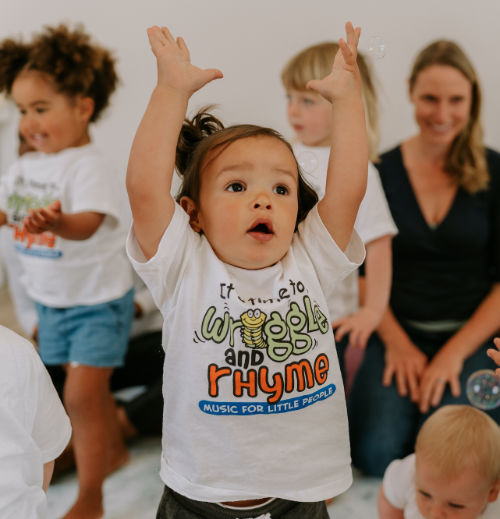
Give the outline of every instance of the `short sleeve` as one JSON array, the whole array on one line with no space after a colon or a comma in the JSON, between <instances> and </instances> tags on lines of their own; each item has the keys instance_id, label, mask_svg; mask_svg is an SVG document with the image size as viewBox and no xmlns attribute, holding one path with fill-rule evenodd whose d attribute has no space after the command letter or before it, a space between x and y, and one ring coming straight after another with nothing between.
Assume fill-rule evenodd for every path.
<instances>
[{"instance_id":1,"label":"short sleeve","mask_svg":"<svg viewBox=\"0 0 500 519\"><path fill-rule=\"evenodd\" d=\"M392 461L387 468L384 475L382 484L385 496L390 503L396 508L404 510L408 504L410 499L410 494L413 488L414 482L414 475L415 455L413 454L403 459Z\"/></svg>"},{"instance_id":2,"label":"short sleeve","mask_svg":"<svg viewBox=\"0 0 500 519\"><path fill-rule=\"evenodd\" d=\"M376 168L373 164L369 163L367 186L365 195L360 205L355 224L355 226L364 244L386 235L392 236L397 234L397 228L392 217L382 186L379 174Z\"/></svg>"},{"instance_id":3,"label":"short sleeve","mask_svg":"<svg viewBox=\"0 0 500 519\"><path fill-rule=\"evenodd\" d=\"M103 156L96 152L77 158L73 166L72 178L70 186L70 206L67 210L73 213L89 211L97 212L112 216L118 221L124 218L124 203L126 199L125 182L120 182L119 174Z\"/></svg>"},{"instance_id":4,"label":"short sleeve","mask_svg":"<svg viewBox=\"0 0 500 519\"><path fill-rule=\"evenodd\" d=\"M30 355L32 375L31 380L37 384L33 384L33 391L36 395L37 403L36 412L33 420L32 435L33 439L40 450L42 461L46 463L58 457L62 452L70 440L71 434L71 425L62 403L54 387L50 377L46 369L38 355L30 344L32 351Z\"/></svg>"},{"instance_id":5,"label":"short sleeve","mask_svg":"<svg viewBox=\"0 0 500 519\"><path fill-rule=\"evenodd\" d=\"M200 241L200 236L190 228L188 214L176 203L173 216L161 239L156 252L150 259L146 260L135 236L133 224L130 228L126 243L126 249L128 257L132 265L149 290L157 307L164 313L165 309L165 302L171 299L176 290L177 284L181 278L181 274L186 265L196 253L194 252Z\"/></svg>"}]
</instances>

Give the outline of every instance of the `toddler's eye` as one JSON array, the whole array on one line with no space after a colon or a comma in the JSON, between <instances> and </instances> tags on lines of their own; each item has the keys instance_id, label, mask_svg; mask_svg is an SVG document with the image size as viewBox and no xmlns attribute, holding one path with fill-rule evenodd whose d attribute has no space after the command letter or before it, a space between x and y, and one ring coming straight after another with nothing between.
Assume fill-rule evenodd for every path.
<instances>
[{"instance_id":1,"label":"toddler's eye","mask_svg":"<svg viewBox=\"0 0 500 519\"><path fill-rule=\"evenodd\" d=\"M288 188L282 185L279 185L275 187L273 191L277 194L280 195L285 195L289 193Z\"/></svg>"},{"instance_id":2,"label":"toddler's eye","mask_svg":"<svg viewBox=\"0 0 500 519\"><path fill-rule=\"evenodd\" d=\"M245 188L244 187L240 182L232 182L227 188L228 191L233 192L240 192L244 191Z\"/></svg>"},{"instance_id":3,"label":"toddler's eye","mask_svg":"<svg viewBox=\"0 0 500 519\"><path fill-rule=\"evenodd\" d=\"M36 107L36 112L39 114L41 114L45 112L46 110L45 108L39 107L37 109Z\"/></svg>"}]
</instances>

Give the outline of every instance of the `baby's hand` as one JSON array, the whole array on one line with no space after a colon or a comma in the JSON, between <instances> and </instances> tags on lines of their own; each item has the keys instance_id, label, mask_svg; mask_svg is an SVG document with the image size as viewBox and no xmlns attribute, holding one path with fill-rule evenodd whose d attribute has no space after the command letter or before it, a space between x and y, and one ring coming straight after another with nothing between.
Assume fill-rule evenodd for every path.
<instances>
[{"instance_id":1,"label":"baby's hand","mask_svg":"<svg viewBox=\"0 0 500 519\"><path fill-rule=\"evenodd\" d=\"M378 325L380 320L374 311L367 307L363 307L356 313L336 321L332 323L332 326L335 330L335 340L338 342L349 332L349 346L365 349L368 339Z\"/></svg>"},{"instance_id":2,"label":"baby's hand","mask_svg":"<svg viewBox=\"0 0 500 519\"><path fill-rule=\"evenodd\" d=\"M39 208L36 210L31 209L23 221L24 227L27 231L33 234L39 234L46 231L54 231L58 226L60 222L62 214L60 201L58 199L44 208Z\"/></svg>"},{"instance_id":3,"label":"baby's hand","mask_svg":"<svg viewBox=\"0 0 500 519\"><path fill-rule=\"evenodd\" d=\"M500 351L495 350L491 348L487 350L487 352L488 356L499 366L496 370L497 375L500 376ZM498 350L500 350L500 338L494 338L494 343Z\"/></svg>"},{"instance_id":4,"label":"baby's hand","mask_svg":"<svg viewBox=\"0 0 500 519\"><path fill-rule=\"evenodd\" d=\"M321 80L312 80L308 82L306 86L317 92L327 100L331 102L350 94L355 89L359 95L361 88L361 84L360 75L356 60L357 56L357 48L361 31L360 27L354 28L351 22L347 22L345 27L347 43L342 37L338 40L339 49L335 57L331 73Z\"/></svg>"},{"instance_id":5,"label":"baby's hand","mask_svg":"<svg viewBox=\"0 0 500 519\"><path fill-rule=\"evenodd\" d=\"M222 73L219 69L201 69L191 64L189 50L182 37L174 39L167 27L152 26L147 31L152 50L157 60L158 74L158 86L163 86L190 96L209 82L215 79L224 77Z\"/></svg>"}]
</instances>

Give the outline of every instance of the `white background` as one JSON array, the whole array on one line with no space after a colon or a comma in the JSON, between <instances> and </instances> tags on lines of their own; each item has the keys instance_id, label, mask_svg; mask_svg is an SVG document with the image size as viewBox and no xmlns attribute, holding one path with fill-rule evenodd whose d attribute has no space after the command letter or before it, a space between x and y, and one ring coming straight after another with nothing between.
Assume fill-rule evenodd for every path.
<instances>
[{"instance_id":1,"label":"white background","mask_svg":"<svg viewBox=\"0 0 500 519\"><path fill-rule=\"evenodd\" d=\"M460 43L475 65L481 81L484 95L483 120L487 144L500 150L500 34L500 0L419 0L412 2L405 0L212 0L89 0L78 2L71 0L0 0L0 38L22 35L27 38L44 25L81 22L97 41L114 51L121 83L108 109L92 131L98 145L107 149L112 159L124 172L132 138L154 84L156 71L145 30L150 24L167 25L175 35L182 35L190 47L193 62L202 67L219 67L226 77L210 85L193 97L190 107L191 111L204 105L215 103L221 106L216 113L227 123L250 122L274 127L291 138L285 115L285 98L279 78L281 68L290 57L305 46L342 36L344 21L349 20L363 28L360 49L366 51L372 36L379 35L388 48L384 59L373 59L373 68L378 79L381 114L381 150L386 149L412 134L415 130L406 90L406 80L413 58L424 45L437 38L453 39ZM15 120L5 106L0 109L0 170L4 169L15 153Z\"/></svg>"}]
</instances>

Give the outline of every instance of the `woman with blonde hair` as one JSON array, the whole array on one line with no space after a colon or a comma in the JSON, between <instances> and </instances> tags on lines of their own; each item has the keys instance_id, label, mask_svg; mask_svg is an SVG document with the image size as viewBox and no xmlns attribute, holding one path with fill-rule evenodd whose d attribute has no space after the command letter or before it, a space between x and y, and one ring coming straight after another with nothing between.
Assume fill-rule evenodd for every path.
<instances>
[{"instance_id":1,"label":"woman with blonde hair","mask_svg":"<svg viewBox=\"0 0 500 519\"><path fill-rule=\"evenodd\" d=\"M409 92L419 133L382 155L378 167L386 196L399 233L393 240L393 276L389 308L368 344L362 364L354 382L348 406L349 410L353 463L366 473L381 476L390 461L410 454L420 425L435 408L448 404L466 403L465 386L468 376L475 370L495 366L485 354L499 328L500 286L500 154L484 146L480 119L481 91L475 70L462 49L453 41L437 40L422 50L416 59L409 78ZM488 412L496 422L500 422L500 409Z\"/></svg>"}]
</instances>

